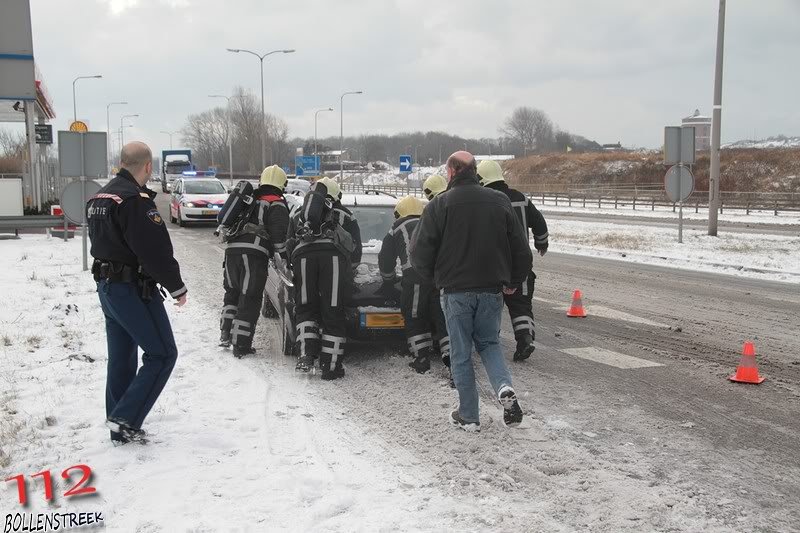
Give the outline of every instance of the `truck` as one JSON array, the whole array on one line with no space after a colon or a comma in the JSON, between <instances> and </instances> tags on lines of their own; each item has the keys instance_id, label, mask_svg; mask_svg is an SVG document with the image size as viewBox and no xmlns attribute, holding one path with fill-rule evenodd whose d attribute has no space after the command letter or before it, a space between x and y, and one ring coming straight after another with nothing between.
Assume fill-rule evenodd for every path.
<instances>
[{"instance_id":1,"label":"truck","mask_svg":"<svg viewBox=\"0 0 800 533\"><path fill-rule=\"evenodd\" d=\"M191 150L163 150L161 158L161 175L162 191L166 193L170 191L174 182L183 176L183 172L195 170L192 160L192 154Z\"/></svg>"}]
</instances>

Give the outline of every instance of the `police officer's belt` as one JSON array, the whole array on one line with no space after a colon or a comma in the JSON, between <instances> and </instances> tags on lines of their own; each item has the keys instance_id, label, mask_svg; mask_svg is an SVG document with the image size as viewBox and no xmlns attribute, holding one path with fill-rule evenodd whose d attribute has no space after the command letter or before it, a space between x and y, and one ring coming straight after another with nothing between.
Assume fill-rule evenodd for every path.
<instances>
[{"instance_id":1,"label":"police officer's belt","mask_svg":"<svg viewBox=\"0 0 800 533\"><path fill-rule=\"evenodd\" d=\"M92 273L95 281L106 280L112 282L135 282L144 279L150 279L150 276L145 273L138 267L133 267L122 263L95 259L92 268Z\"/></svg>"}]
</instances>

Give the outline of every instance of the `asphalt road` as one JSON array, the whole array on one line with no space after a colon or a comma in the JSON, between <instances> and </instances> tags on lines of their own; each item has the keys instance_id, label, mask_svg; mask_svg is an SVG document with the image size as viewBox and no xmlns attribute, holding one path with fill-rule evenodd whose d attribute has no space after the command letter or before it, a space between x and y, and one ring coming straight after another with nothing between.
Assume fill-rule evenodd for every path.
<instances>
[{"instance_id":1,"label":"asphalt road","mask_svg":"<svg viewBox=\"0 0 800 533\"><path fill-rule=\"evenodd\" d=\"M521 507L503 526L525 528L531 518L522 509L557 517L571 529L606 531L665 529L788 531L800 526L800 289L795 285L553 253L535 259L537 350L527 363L509 363L530 424L525 430L506 431L486 423L478 441L449 430L443 421L454 398L446 385L444 369L437 364L429 375L419 376L407 369L402 343L354 346L349 356L347 379L314 389L315 397L341 416L351 417L385 439L387 453L397 454L397 447L437 472L443 484L485 499L504 493L504 505ZM190 298L213 307L221 304L221 249L208 228L169 226L178 259L207 265L199 279L187 279ZM262 318L257 341L259 356L241 361L258 373L277 368L291 374L294 362L278 354L277 327ZM759 386L733 384L726 378L734 372L745 340L754 340L761 372L768 380ZM583 320L565 317L573 289L581 289L589 316ZM490 389L483 377L482 412L492 414ZM509 360L514 346L507 318L502 336ZM159 195L159 207L167 220L166 195ZM464 478L464 472L487 477L478 482ZM209 327L217 327L217 316L209 316Z\"/></svg>"}]
</instances>

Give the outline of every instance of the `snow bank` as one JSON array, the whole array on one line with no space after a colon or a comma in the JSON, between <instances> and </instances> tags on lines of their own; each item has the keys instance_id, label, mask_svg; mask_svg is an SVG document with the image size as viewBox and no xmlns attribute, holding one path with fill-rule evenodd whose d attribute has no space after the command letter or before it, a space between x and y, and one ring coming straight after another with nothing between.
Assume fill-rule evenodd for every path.
<instances>
[{"instance_id":1,"label":"snow bank","mask_svg":"<svg viewBox=\"0 0 800 533\"><path fill-rule=\"evenodd\" d=\"M633 262L736 275L764 279L800 283L800 265L797 260L800 255L800 237L764 234L734 233L722 233L717 237L708 236L705 231L684 229L684 244L677 244L677 227L657 227L643 225L577 221L553 218L548 221L550 236L550 251L610 258Z\"/></svg>"}]
</instances>

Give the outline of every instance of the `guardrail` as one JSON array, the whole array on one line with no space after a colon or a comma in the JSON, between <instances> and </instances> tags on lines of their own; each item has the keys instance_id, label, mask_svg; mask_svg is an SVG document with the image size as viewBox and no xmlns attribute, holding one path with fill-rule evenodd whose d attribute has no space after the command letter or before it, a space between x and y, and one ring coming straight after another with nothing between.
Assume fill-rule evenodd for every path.
<instances>
[{"instance_id":1,"label":"guardrail","mask_svg":"<svg viewBox=\"0 0 800 533\"><path fill-rule=\"evenodd\" d=\"M54 215L26 215L24 216L0 216L0 232L12 230L18 236L20 229L60 228L64 227L64 240L66 241L68 237L68 232L69 222L64 216Z\"/></svg>"},{"instance_id":2,"label":"guardrail","mask_svg":"<svg viewBox=\"0 0 800 533\"><path fill-rule=\"evenodd\" d=\"M666 208L676 212L679 205L668 200L663 191L653 189L635 190L614 189L610 194L593 191L548 192L528 194L530 198L541 205L561 206L602 209L625 209L654 211L658 208ZM790 193L722 192L720 213L730 210L744 211L748 215L755 211L770 212L777 216L781 213L800 213L800 193ZM385 192L398 196L412 196L423 197L421 188L380 185L360 185L347 183L342 185L342 191L349 193L363 193L369 190ZM696 191L684 203L684 209L694 208L695 212L708 208L708 191Z\"/></svg>"}]
</instances>

